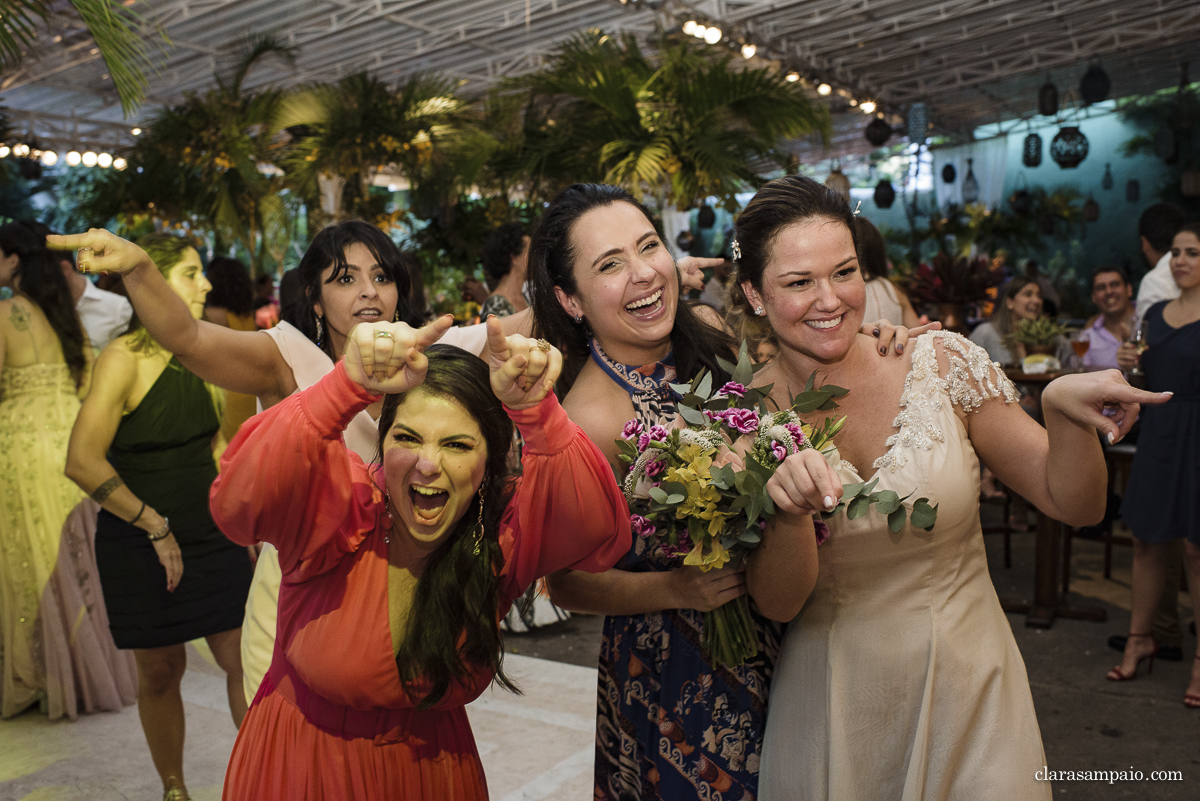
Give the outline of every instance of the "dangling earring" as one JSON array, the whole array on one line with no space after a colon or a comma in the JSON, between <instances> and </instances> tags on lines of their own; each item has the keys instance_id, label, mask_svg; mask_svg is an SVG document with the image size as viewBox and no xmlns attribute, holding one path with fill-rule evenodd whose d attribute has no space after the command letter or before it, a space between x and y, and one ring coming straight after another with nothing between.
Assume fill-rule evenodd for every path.
<instances>
[{"instance_id":1,"label":"dangling earring","mask_svg":"<svg viewBox=\"0 0 1200 801\"><path fill-rule=\"evenodd\" d=\"M323 316L316 316L316 345L319 347L323 347L324 343L324 320Z\"/></svg>"},{"instance_id":2,"label":"dangling earring","mask_svg":"<svg viewBox=\"0 0 1200 801\"><path fill-rule=\"evenodd\" d=\"M573 320L576 325L582 324L583 319L581 315L573 317Z\"/></svg>"},{"instance_id":3,"label":"dangling earring","mask_svg":"<svg viewBox=\"0 0 1200 801\"><path fill-rule=\"evenodd\" d=\"M393 317L393 322L400 322L400 314L399 305L398 303Z\"/></svg>"},{"instance_id":4,"label":"dangling earring","mask_svg":"<svg viewBox=\"0 0 1200 801\"><path fill-rule=\"evenodd\" d=\"M392 520L394 526L394 517L392 513L392 505L388 488L386 486L386 482L385 480L384 497L385 511ZM385 533L384 538L385 545L390 543L390 535L392 530L390 527L387 533Z\"/></svg>"},{"instance_id":5,"label":"dangling earring","mask_svg":"<svg viewBox=\"0 0 1200 801\"><path fill-rule=\"evenodd\" d=\"M479 511L475 529L475 539L473 551L474 555L479 556L481 549L481 545L485 534L484 529L483 516L487 477L485 473L483 482L478 492L479 500Z\"/></svg>"}]
</instances>

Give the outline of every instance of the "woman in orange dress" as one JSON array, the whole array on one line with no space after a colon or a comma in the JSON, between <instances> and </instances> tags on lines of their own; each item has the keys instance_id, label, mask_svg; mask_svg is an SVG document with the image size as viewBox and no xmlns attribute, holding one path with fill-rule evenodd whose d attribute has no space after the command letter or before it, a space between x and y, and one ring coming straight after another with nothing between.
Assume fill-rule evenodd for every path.
<instances>
[{"instance_id":1,"label":"woman in orange dress","mask_svg":"<svg viewBox=\"0 0 1200 801\"><path fill-rule=\"evenodd\" d=\"M235 742L223 792L226 799L487 799L486 784L464 707L494 680L506 685L498 620L537 577L564 567L598 573L611 567L631 544L627 507L603 455L570 421L550 390L561 368L561 355L547 345L518 336L504 337L497 320L489 321L487 362L451 346L431 346L450 322L444 318L416 332L403 323L362 324L351 333L346 359L316 384L250 420L227 450L210 500L214 517L233 540L247 545L268 539L277 547L283 573L274 659ZM369 467L343 444L342 429L386 392L379 423L381 462ZM504 472L514 422L524 438L523 478L509 481Z\"/></svg>"}]
</instances>

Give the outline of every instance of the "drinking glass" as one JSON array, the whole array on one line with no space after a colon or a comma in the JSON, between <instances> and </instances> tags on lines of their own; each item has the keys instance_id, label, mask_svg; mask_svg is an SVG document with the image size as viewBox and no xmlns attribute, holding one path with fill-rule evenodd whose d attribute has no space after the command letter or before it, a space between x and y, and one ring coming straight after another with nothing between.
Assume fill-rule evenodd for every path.
<instances>
[{"instance_id":1,"label":"drinking glass","mask_svg":"<svg viewBox=\"0 0 1200 801\"><path fill-rule=\"evenodd\" d=\"M1141 356L1148 346L1148 321L1142 320L1138 326L1132 331L1128 341L1135 346L1138 356L1138 361L1132 369L1129 374L1132 377L1144 378L1145 374L1141 366L1140 361Z\"/></svg>"},{"instance_id":2,"label":"drinking glass","mask_svg":"<svg viewBox=\"0 0 1200 801\"><path fill-rule=\"evenodd\" d=\"M1082 361L1090 346L1090 331L1087 329L1083 329L1074 336L1071 341L1071 345L1077 358L1080 363L1080 369L1083 369Z\"/></svg>"}]
</instances>

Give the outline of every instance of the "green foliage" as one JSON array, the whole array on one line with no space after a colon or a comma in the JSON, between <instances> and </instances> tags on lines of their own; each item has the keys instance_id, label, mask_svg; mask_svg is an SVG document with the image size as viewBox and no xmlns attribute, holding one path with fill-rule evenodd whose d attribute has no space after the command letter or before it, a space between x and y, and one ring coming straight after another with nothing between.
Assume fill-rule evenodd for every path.
<instances>
[{"instance_id":1,"label":"green foliage","mask_svg":"<svg viewBox=\"0 0 1200 801\"><path fill-rule=\"evenodd\" d=\"M815 132L827 137L831 125L824 106L811 104L802 89L771 69L733 69L732 56L713 57L711 49L700 49L688 42L661 40L655 61L642 54L631 34L616 38L591 30L566 41L551 58L547 70L524 79L537 101L557 104L556 124L563 180L601 180L626 187L637 197L649 193L671 201L682 211L714 195L732 210L736 193L760 185L759 166L764 163L784 167L788 156L778 148L784 140Z\"/></svg>"},{"instance_id":2,"label":"green foliage","mask_svg":"<svg viewBox=\"0 0 1200 801\"><path fill-rule=\"evenodd\" d=\"M1010 346L1015 343L1019 343L1029 346L1043 346L1055 344L1056 340L1066 332L1066 327L1047 317L1039 317L1032 320L1023 320L1019 322L1011 333L1006 336L1005 341Z\"/></svg>"},{"instance_id":3,"label":"green foliage","mask_svg":"<svg viewBox=\"0 0 1200 801\"><path fill-rule=\"evenodd\" d=\"M113 0L69 0L91 34L103 58L124 112L128 115L143 101L147 83L146 71L153 68L146 45L151 39L140 34L145 21L134 9ZM55 4L49 0L0 0L0 73L14 69L23 61L25 50L34 46L40 28L48 19ZM165 36L159 32L162 42L166 42Z\"/></svg>"}]
</instances>

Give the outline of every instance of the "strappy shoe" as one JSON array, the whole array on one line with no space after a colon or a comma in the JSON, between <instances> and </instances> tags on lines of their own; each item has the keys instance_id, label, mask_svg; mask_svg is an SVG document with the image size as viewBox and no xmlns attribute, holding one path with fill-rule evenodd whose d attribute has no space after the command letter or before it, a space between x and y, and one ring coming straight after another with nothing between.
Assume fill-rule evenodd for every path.
<instances>
[{"instance_id":1,"label":"strappy shoe","mask_svg":"<svg viewBox=\"0 0 1200 801\"><path fill-rule=\"evenodd\" d=\"M1190 709L1200 709L1200 694L1188 692L1185 694L1183 702L1185 706ZM1200 655L1196 655L1195 659L1200 662Z\"/></svg>"},{"instance_id":2,"label":"strappy shoe","mask_svg":"<svg viewBox=\"0 0 1200 801\"><path fill-rule=\"evenodd\" d=\"M1111 681L1127 681L1135 679L1137 675L1137 670L1142 660L1149 659L1147 674L1152 673L1153 663L1158 650L1158 644L1157 640L1152 633L1131 633L1128 636L1129 641L1135 638L1149 638L1155 647L1148 653L1138 657L1134 670L1127 674L1121 671L1121 665L1114 666L1108 673L1106 678Z\"/></svg>"},{"instance_id":3,"label":"strappy shoe","mask_svg":"<svg viewBox=\"0 0 1200 801\"><path fill-rule=\"evenodd\" d=\"M190 797L186 789L176 777L170 776L167 781L168 785L164 792L162 801L191 801Z\"/></svg>"}]
</instances>

